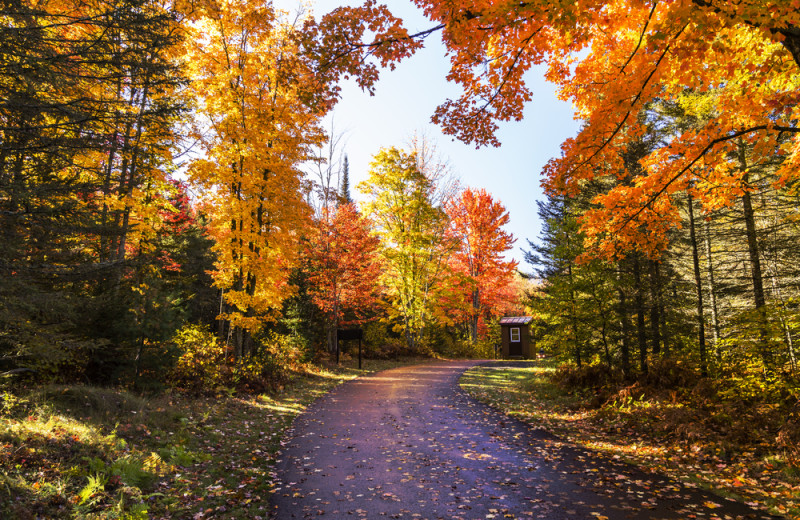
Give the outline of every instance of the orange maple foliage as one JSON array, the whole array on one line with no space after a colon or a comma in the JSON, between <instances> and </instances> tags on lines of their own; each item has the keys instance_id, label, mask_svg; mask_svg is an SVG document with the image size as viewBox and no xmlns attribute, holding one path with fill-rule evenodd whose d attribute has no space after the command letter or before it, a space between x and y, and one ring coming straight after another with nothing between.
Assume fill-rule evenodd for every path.
<instances>
[{"instance_id":1,"label":"orange maple foliage","mask_svg":"<svg viewBox=\"0 0 800 520\"><path fill-rule=\"evenodd\" d=\"M201 189L211 220L208 230L215 240L216 263L215 284L223 290L229 307L223 315L236 330L257 331L266 314L277 308L292 289L288 282L290 269L297 261L299 235L310 223L310 209L304 200L300 165L309 155L309 148L323 141L324 135L318 124L322 115L309 101L317 91L307 62L301 58L298 41L298 28L270 6L238 0L210 0L194 3L190 19L185 23L188 61L192 81L190 89L198 104L193 131L206 154L192 163L190 173L192 182ZM237 354L242 348L242 340L237 339Z\"/></svg>"},{"instance_id":2,"label":"orange maple foliage","mask_svg":"<svg viewBox=\"0 0 800 520\"><path fill-rule=\"evenodd\" d=\"M513 299L515 286L514 282L517 262L513 260L506 260L503 255L511 249L515 240L503 227L509 223L510 217L504 206L483 189L477 190L467 188L455 199L449 202L445 208L450 220L448 235L458 245L449 260L450 267L462 280L459 302L453 309L465 321L469 322L470 334L473 341L477 339L480 327L487 317L500 315Z\"/></svg>"},{"instance_id":3,"label":"orange maple foliage","mask_svg":"<svg viewBox=\"0 0 800 520\"><path fill-rule=\"evenodd\" d=\"M380 68L394 69L396 62L411 55L422 46L419 35L410 35L402 25L402 20L392 15L388 7L371 0L366 0L363 5L354 7L345 6L337 8L321 17L319 21L310 18L304 23L302 44L304 56L315 64L315 77L319 85L326 90L328 103L335 103L341 88L336 84L340 78L353 78L360 87L372 93L374 85L378 79Z\"/></svg>"},{"instance_id":4,"label":"orange maple foliage","mask_svg":"<svg viewBox=\"0 0 800 520\"><path fill-rule=\"evenodd\" d=\"M561 157L550 162L544 171L547 190L574 195L586 180L610 174L630 181L595 199L599 208L585 215L584 230L596 253L609 255L634 248L649 252L664 242L655 239L679 220L671 195L691 188L694 195L708 207L728 204L747 188L746 169L776 155L784 161L778 175L780 182L796 178L800 163L800 130L795 123L800 115L800 2L691 0L647 1L611 0L579 0L563 3L540 0L518 2L481 0L414 0L430 19L441 23L443 40L451 54L452 68L447 78L463 86L462 97L442 103L433 117L445 131L468 143L497 145L497 121L521 120L524 104L531 99L523 74L536 64L547 64L546 78L558 85L560 98L571 101L584 124L578 136L563 143ZM624 151L645 133L647 121L639 116L648 104L658 99L678 102L701 117L701 126L677 132L664 147L646 156L632 170L623 160ZM741 144L753 149L746 165L730 161L730 153ZM781 140L782 133L796 137Z\"/></svg>"},{"instance_id":5,"label":"orange maple foliage","mask_svg":"<svg viewBox=\"0 0 800 520\"><path fill-rule=\"evenodd\" d=\"M319 124L323 116L332 108L339 96L338 78L354 76L361 87L369 89L377 79L378 69L413 51L420 43L409 40L399 21L384 7L369 1L362 7L336 9L318 21L303 16L293 19L270 3L241 0L203 0L183 5L187 63L191 79L190 89L198 112L192 134L200 142L205 156L193 161L190 171L192 182L202 190L211 219L209 230L214 239L217 259L214 283L224 291L229 309L221 314L237 330L257 331L265 315L276 309L292 290L287 275L298 260L298 239L310 225L310 208L306 202L300 165L313 157L309 151L327 139ZM368 33L383 40L398 40L381 46L349 46L348 42L365 38Z\"/></svg>"},{"instance_id":6,"label":"orange maple foliage","mask_svg":"<svg viewBox=\"0 0 800 520\"><path fill-rule=\"evenodd\" d=\"M329 323L334 327L360 324L365 322L379 304L379 287L377 283L382 268L378 252L379 239L372 234L370 221L360 214L353 203L323 209L315 227L316 231L308 242L305 251L308 265L311 299L327 316Z\"/></svg>"}]
</instances>

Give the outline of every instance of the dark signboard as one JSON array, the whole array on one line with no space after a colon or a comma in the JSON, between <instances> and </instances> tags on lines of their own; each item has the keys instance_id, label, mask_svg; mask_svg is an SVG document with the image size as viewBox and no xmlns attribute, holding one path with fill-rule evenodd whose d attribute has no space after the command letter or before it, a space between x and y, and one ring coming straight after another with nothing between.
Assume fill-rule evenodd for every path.
<instances>
[{"instance_id":1,"label":"dark signboard","mask_svg":"<svg viewBox=\"0 0 800 520\"><path fill-rule=\"evenodd\" d=\"M360 329L337 329L337 339L341 341L344 340L363 340L363 330L359 328Z\"/></svg>"}]
</instances>

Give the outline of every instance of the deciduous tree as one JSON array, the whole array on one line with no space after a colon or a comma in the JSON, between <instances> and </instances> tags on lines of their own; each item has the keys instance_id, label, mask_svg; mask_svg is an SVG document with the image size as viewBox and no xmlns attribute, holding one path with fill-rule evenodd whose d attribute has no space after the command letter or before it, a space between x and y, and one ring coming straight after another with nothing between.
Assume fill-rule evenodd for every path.
<instances>
[{"instance_id":1,"label":"deciduous tree","mask_svg":"<svg viewBox=\"0 0 800 520\"><path fill-rule=\"evenodd\" d=\"M474 343L478 339L479 322L498 313L505 299L508 287L513 284L517 263L512 260L506 260L504 256L513 247L514 237L502 228L510 222L509 214L501 203L484 190L475 190L468 188L457 197L449 202L445 208L450 221L449 236L453 238L457 246L449 261L452 270L465 276L466 282L464 301L471 339Z\"/></svg>"},{"instance_id":2,"label":"deciduous tree","mask_svg":"<svg viewBox=\"0 0 800 520\"><path fill-rule=\"evenodd\" d=\"M444 258L450 250L444 235L448 219L442 208L434 204L432 200L437 186L419 169L417 154L405 152L394 147L381 150L373 160L367 180L359 184L359 189L371 199L365 207L375 223L376 231L381 239L383 255L386 267L382 280L386 291L393 304L390 318L399 319L409 348L416 351L419 347L424 327L429 324L433 311L435 291L441 289L440 283L444 269Z\"/></svg>"},{"instance_id":3,"label":"deciduous tree","mask_svg":"<svg viewBox=\"0 0 800 520\"><path fill-rule=\"evenodd\" d=\"M578 136L563 143L561 157L552 161L545 170L547 188L555 193L575 195L583 182L601 175L627 175L622 153L645 132L646 121L637 117L645 106L656 98L677 101L698 95L703 96L703 104L695 109L714 113L699 126L677 133L667 145L642 158L643 173L630 185L621 185L597 198L600 207L587 212L582 224L597 253L611 255L624 250L651 250L665 245L652 239L679 222L678 210L670 196L693 185L694 196L709 208L732 203L745 191L744 172L731 157L740 139L753 148L755 164L777 152L785 158L777 177L777 183L796 178L800 161L800 136L782 142L781 134L797 136L800 94L797 82L800 59L800 11L796 2L689 0L670 1L591 0L557 4L548 1L500 2L436 0L414 1L435 22L452 57L449 79L464 88L462 96L442 103L433 117L447 133L477 145L498 144L495 134L497 122L522 119L524 104L532 98L523 74L537 64L547 65L546 77L558 85L560 97L571 101L584 124Z\"/></svg>"},{"instance_id":4,"label":"deciduous tree","mask_svg":"<svg viewBox=\"0 0 800 520\"><path fill-rule=\"evenodd\" d=\"M314 304L325 313L328 326L327 334L330 349L335 348L336 330L341 326L359 325L374 315L380 303L380 287L378 283L382 267L379 255L379 238L374 235L369 221L359 213L354 204L348 203L324 209L316 222L316 232L311 235L305 250L311 294Z\"/></svg>"},{"instance_id":5,"label":"deciduous tree","mask_svg":"<svg viewBox=\"0 0 800 520\"><path fill-rule=\"evenodd\" d=\"M227 307L222 316L230 322L235 354L241 358L254 350L251 334L260 328L264 318L291 293L288 276L299 252L298 234L309 225L310 210L304 199L299 166L309 155L309 148L325 139L318 122L323 113L309 103L316 91L309 65L300 56L298 27L290 23L269 5L238 0L210 0L194 4L192 23L187 24L186 42L192 80L191 89L198 102L195 135L202 145L205 156L194 161L190 171L192 181L203 189L217 256L215 283L223 292Z\"/></svg>"}]
</instances>

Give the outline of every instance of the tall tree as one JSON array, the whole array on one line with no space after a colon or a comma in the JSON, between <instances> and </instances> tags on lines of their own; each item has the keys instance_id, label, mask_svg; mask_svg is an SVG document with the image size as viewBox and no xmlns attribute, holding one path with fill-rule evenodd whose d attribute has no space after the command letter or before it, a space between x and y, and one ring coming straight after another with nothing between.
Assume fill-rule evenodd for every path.
<instances>
[{"instance_id":1,"label":"tall tree","mask_svg":"<svg viewBox=\"0 0 800 520\"><path fill-rule=\"evenodd\" d=\"M176 53L179 42L176 15L167 6L151 0L115 1L69 1L59 2L5 2L0 9L4 21L0 30L0 135L0 268L14 279L1 277L11 285L21 284L28 287L12 296L1 287L4 300L14 305L41 291L74 306L88 326L75 328L70 319L58 324L57 312L44 320L67 335L95 334L108 340L125 319L123 313L103 314L103 310L139 288L136 259L131 256L131 244L152 238L158 226L158 209L166 202L172 145L176 142L175 126L182 111L183 97L179 94L183 79ZM93 360L103 355L129 360L128 352L105 352L119 346L105 341L106 347L93 349ZM52 355L69 341L52 340L49 350ZM35 327L35 320L23 320Z\"/></svg>"},{"instance_id":2,"label":"tall tree","mask_svg":"<svg viewBox=\"0 0 800 520\"><path fill-rule=\"evenodd\" d=\"M341 182L340 191L339 195L341 200L346 204L352 204L353 202L350 191L349 164L349 160L347 155L345 154L342 166L341 177Z\"/></svg>"},{"instance_id":3,"label":"tall tree","mask_svg":"<svg viewBox=\"0 0 800 520\"><path fill-rule=\"evenodd\" d=\"M393 303L391 318L400 320L400 328L404 333L408 347L416 352L420 347L423 330L430 322L433 310L433 297L444 271L444 260L448 245L443 234L447 224L447 217L442 208L434 204L432 198L436 191L436 185L418 168L418 156L393 147L380 150L371 164L367 180L359 184L359 189L370 198L366 208L375 223L376 231L381 238L383 255L386 267L383 278L385 288Z\"/></svg>"},{"instance_id":4,"label":"tall tree","mask_svg":"<svg viewBox=\"0 0 800 520\"><path fill-rule=\"evenodd\" d=\"M312 301L326 314L328 346L331 350L335 349L336 331L340 326L354 325L363 323L374 314L378 307L380 292L378 281L382 268L379 253L379 238L373 235L370 222L360 214L353 204L341 204L323 212L316 221L316 232L310 238L305 248Z\"/></svg>"},{"instance_id":5,"label":"tall tree","mask_svg":"<svg viewBox=\"0 0 800 520\"><path fill-rule=\"evenodd\" d=\"M738 198L742 173L729 168L727 159L741 138L754 147L757 162L777 151L786 158L777 175L778 182L796 178L800 161L800 129L797 125L800 96L795 81L800 60L800 13L793 2L686 0L667 2L604 0L557 4L543 0L514 3L459 3L446 0L414 0L437 26L406 38L413 40L439 30L452 59L448 78L463 88L461 97L444 101L432 117L448 133L468 143L497 145L497 121L521 120L525 104L532 97L523 77L532 66L547 64L547 79L557 84L562 98L571 100L584 124L578 135L562 144L562 156L550 162L545 170L547 190L575 196L584 182L606 172L622 176L624 151L644 133L645 121L636 117L655 98L676 101L688 95L714 94L705 101L716 108L716 117L704 120L700 128L690 128L675 135L665 147L653 151L643 160L644 174L631 186L621 185L597 198L598 206L584 217L588 239L596 241L600 252L611 255L615 249L664 247L663 242L652 241L652 233L671 228L681 220L670 195L693 185L696 197L705 207ZM395 38L356 45L372 49L396 44ZM792 140L780 141L786 133L793 135Z\"/></svg>"},{"instance_id":6,"label":"tall tree","mask_svg":"<svg viewBox=\"0 0 800 520\"><path fill-rule=\"evenodd\" d=\"M510 222L510 217L504 206L483 189L477 190L467 188L457 197L449 202L445 208L450 221L449 234L458 245L450 259L450 266L455 272L464 274L468 283L466 297L468 322L471 340L475 342L478 338L479 322L498 312L505 295L505 289L513 283L517 262L513 260L505 260L504 255L513 247L514 237L502 228Z\"/></svg>"},{"instance_id":7,"label":"tall tree","mask_svg":"<svg viewBox=\"0 0 800 520\"><path fill-rule=\"evenodd\" d=\"M192 74L191 92L199 101L194 133L206 155L193 161L190 172L192 181L202 189L211 220L209 230L215 240L215 251L218 258L214 275L215 283L224 293L226 305L222 316L229 321L235 356L242 357L255 351L252 335L291 292L288 276L298 254L297 235L309 225L310 209L304 199L299 166L310 155L309 148L324 139L318 123L323 113L309 102L318 92L308 63L302 59L299 47L300 28L289 23L270 5L234 0L210 0L194 4L193 23L187 25L187 51Z\"/></svg>"},{"instance_id":8,"label":"tall tree","mask_svg":"<svg viewBox=\"0 0 800 520\"><path fill-rule=\"evenodd\" d=\"M535 270L535 274L543 283L540 293L536 295L533 305L546 320L550 330L548 336L558 341L552 333L557 330L562 337L563 347L555 350L559 352L566 350L579 367L584 359L584 350L588 331L580 314L583 309L578 300L580 294L576 260L583 251L581 234L578 228L574 207L568 199L551 197L545 202L537 201L538 215L543 224L540 238L536 243L529 241L530 251L525 251L525 259Z\"/></svg>"}]
</instances>

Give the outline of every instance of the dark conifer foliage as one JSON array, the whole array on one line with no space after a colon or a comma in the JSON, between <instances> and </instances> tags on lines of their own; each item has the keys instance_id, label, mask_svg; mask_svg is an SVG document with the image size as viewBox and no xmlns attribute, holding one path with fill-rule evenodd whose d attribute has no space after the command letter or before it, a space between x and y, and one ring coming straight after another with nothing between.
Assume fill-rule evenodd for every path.
<instances>
[{"instance_id":1,"label":"dark conifer foliage","mask_svg":"<svg viewBox=\"0 0 800 520\"><path fill-rule=\"evenodd\" d=\"M168 182L170 147L175 143L174 126L183 109L178 92L183 80L171 52L177 41L176 15L148 0L102 2L3 3L0 31L0 186L0 290L3 302L2 326L7 340L3 355L10 365L20 362L55 369L63 362L87 366L81 359L138 359L147 340L169 336L183 310L176 302L189 300L166 289L156 297L156 286L173 284L161 275L173 272L175 261L188 252L187 222L158 222L157 212L177 210L191 220L187 197ZM49 349L40 349L24 338L40 336L42 326L48 331ZM47 313L40 300L49 300L63 311Z\"/></svg>"},{"instance_id":2,"label":"dark conifer foliage","mask_svg":"<svg viewBox=\"0 0 800 520\"><path fill-rule=\"evenodd\" d=\"M341 173L341 184L339 197L342 202L346 204L353 202L350 191L349 168L349 160L347 155L345 155L343 161Z\"/></svg>"},{"instance_id":3,"label":"dark conifer foliage","mask_svg":"<svg viewBox=\"0 0 800 520\"><path fill-rule=\"evenodd\" d=\"M655 103L639 116L647 122L648 133L622 153L627 172L619 175L601 175L585 185L575 198L550 197L538 206L543 229L540 239L532 243L527 258L540 289L531 302L553 326L546 330L544 344L575 364L601 363L630 377L647 372L651 365L667 362L687 364L703 375L741 379L766 377L790 386L797 376L798 308L798 265L797 186L779 184L775 175L783 157L752 164L750 151L744 144L730 157L731 167L746 170L741 187L742 197L715 207L702 207L690 195L671 195L681 208L680 224L659 239L665 244L663 251L620 249L614 257L600 259L582 237L580 222L584 212L595 205L595 195L620 182L634 187L641 168L639 160L651 151L668 145L675 131L690 128L699 120L675 103ZM598 304L597 294L615 301L608 309ZM647 237L646 224L639 223L639 233ZM598 294L598 279L608 290Z\"/></svg>"}]
</instances>

